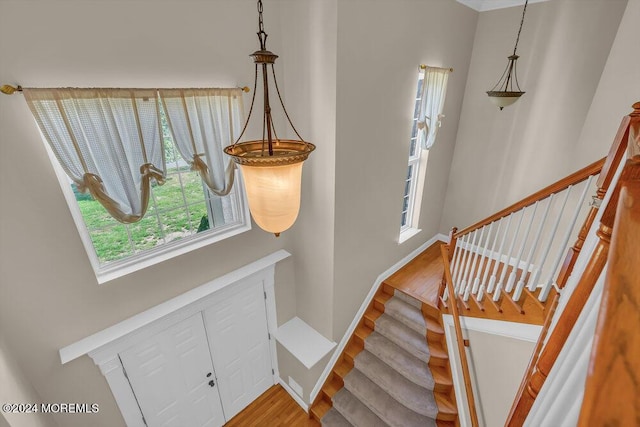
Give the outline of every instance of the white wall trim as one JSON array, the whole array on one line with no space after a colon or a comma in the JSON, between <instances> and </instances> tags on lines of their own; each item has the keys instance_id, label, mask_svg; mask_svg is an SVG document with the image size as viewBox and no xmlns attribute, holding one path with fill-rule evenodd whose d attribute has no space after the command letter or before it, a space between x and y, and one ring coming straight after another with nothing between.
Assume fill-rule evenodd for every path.
<instances>
[{"instance_id":1,"label":"white wall trim","mask_svg":"<svg viewBox=\"0 0 640 427\"><path fill-rule=\"evenodd\" d=\"M309 405L305 402L304 402L303 398L298 395L282 378L278 377L277 382L277 383L281 385L303 410L307 413L308 413L309 409Z\"/></svg>"},{"instance_id":2,"label":"white wall trim","mask_svg":"<svg viewBox=\"0 0 640 427\"><path fill-rule=\"evenodd\" d=\"M511 338L532 342L537 342L542 326L513 322L461 316L460 321L462 329L467 330L471 330ZM448 314L443 314L443 323L449 326L453 326L453 317Z\"/></svg>"},{"instance_id":3,"label":"white wall trim","mask_svg":"<svg viewBox=\"0 0 640 427\"><path fill-rule=\"evenodd\" d=\"M292 255L284 250L279 250L258 260L186 292L103 330L82 339L59 350L60 358L63 364L94 351L142 328L164 317L170 316L177 311L206 297L230 285L270 267L274 268L276 263ZM271 300L275 303L275 298Z\"/></svg>"},{"instance_id":4,"label":"white wall trim","mask_svg":"<svg viewBox=\"0 0 640 427\"><path fill-rule=\"evenodd\" d=\"M331 357L313 389L310 395L310 402L314 401L334 366L338 358L343 351L349 339L355 330L366 309L374 296L381 283L387 278L405 265L438 240L448 242L450 237L440 233L435 235L426 242L410 253L381 274L377 278L353 319L350 325L343 336L338 346Z\"/></svg>"},{"instance_id":5,"label":"white wall trim","mask_svg":"<svg viewBox=\"0 0 640 427\"><path fill-rule=\"evenodd\" d=\"M519 6L523 6L526 0L456 0L460 3L479 12L501 9L511 7ZM541 2L548 1L550 0L529 0L529 4Z\"/></svg>"},{"instance_id":6,"label":"white wall trim","mask_svg":"<svg viewBox=\"0 0 640 427\"><path fill-rule=\"evenodd\" d=\"M460 321L463 335L465 330L470 330L522 340L532 342L536 342L539 336L542 326L519 323L460 316ZM467 397L461 367L456 363L457 341L456 336L451 331L454 324L452 315L444 314L443 317L445 336L451 368L452 378L460 423L460 427L466 427L471 425L467 402ZM480 401L476 400L476 410L479 412L481 408L477 408ZM475 382L472 377L472 382Z\"/></svg>"}]
</instances>

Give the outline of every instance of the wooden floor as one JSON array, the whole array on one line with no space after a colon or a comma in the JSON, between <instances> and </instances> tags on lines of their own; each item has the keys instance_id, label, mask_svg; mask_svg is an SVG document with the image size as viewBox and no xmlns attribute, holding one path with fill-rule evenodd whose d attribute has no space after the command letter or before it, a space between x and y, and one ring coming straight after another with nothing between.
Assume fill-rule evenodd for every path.
<instances>
[{"instance_id":1,"label":"wooden floor","mask_svg":"<svg viewBox=\"0 0 640 427\"><path fill-rule=\"evenodd\" d=\"M435 307L438 305L438 292L441 281L443 277L444 268L440 248L444 242L438 241L432 245L383 282Z\"/></svg>"},{"instance_id":2,"label":"wooden floor","mask_svg":"<svg viewBox=\"0 0 640 427\"><path fill-rule=\"evenodd\" d=\"M280 385L274 385L246 408L229 421L225 426L228 427L252 426L259 427L320 427L320 424L314 420L310 419L308 415Z\"/></svg>"}]
</instances>

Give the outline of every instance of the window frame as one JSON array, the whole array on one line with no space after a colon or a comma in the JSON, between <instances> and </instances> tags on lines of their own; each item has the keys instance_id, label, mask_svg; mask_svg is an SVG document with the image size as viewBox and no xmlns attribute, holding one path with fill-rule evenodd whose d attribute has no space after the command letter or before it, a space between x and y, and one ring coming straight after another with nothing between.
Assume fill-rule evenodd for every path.
<instances>
[{"instance_id":1,"label":"window frame","mask_svg":"<svg viewBox=\"0 0 640 427\"><path fill-rule=\"evenodd\" d=\"M101 265L83 217L69 181L68 177L49 146L44 136L40 132L41 140L48 155L84 247L99 285L189 252L247 231L251 230L251 219L242 176L240 169L236 168L236 174L234 188L236 195L236 210L238 214L238 221L233 223L180 239L127 257L123 259L110 262L106 265Z\"/></svg>"},{"instance_id":2,"label":"window frame","mask_svg":"<svg viewBox=\"0 0 640 427\"><path fill-rule=\"evenodd\" d=\"M417 84L416 94L413 101L414 106L409 151L407 171L405 181L405 188L402 199L402 206L400 222L400 231L398 239L398 245L409 239L421 231L418 227L422 200L418 195L423 193L429 150L423 150L419 140L419 132L417 126L419 110L419 105L421 101L422 86L424 83L425 74L425 69L419 69ZM405 198L408 198L407 209L404 209ZM407 192L407 182L409 182L409 187ZM406 217L403 224L403 218L406 213ZM409 169L411 169L411 175L409 175Z\"/></svg>"}]
</instances>

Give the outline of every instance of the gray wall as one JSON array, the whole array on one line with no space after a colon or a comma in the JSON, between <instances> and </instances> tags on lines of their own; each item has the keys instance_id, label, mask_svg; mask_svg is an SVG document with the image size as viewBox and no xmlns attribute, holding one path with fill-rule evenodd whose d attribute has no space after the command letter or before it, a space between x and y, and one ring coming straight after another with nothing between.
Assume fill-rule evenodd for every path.
<instances>
[{"instance_id":1,"label":"gray wall","mask_svg":"<svg viewBox=\"0 0 640 427\"><path fill-rule=\"evenodd\" d=\"M445 194L478 13L454 1L376 0L349 0L338 2L337 104L336 143L335 238L333 308L334 314L333 337L340 339L377 276L439 231L441 209ZM423 231L401 245L397 244L404 182L406 174L418 64L455 68L449 79L443 122L436 144L430 151L419 226Z\"/></svg>"},{"instance_id":2,"label":"gray wall","mask_svg":"<svg viewBox=\"0 0 640 427\"><path fill-rule=\"evenodd\" d=\"M500 76L512 51L522 11L521 6L481 13L477 28L448 187L440 228L447 231L451 226L465 227L606 155L613 140L614 131L597 140L580 136L626 4L626 0L555 0L529 5L518 49L518 77L522 90L527 91L517 103L500 111L487 98L485 91L490 90ZM629 103L601 105L615 111L613 122L616 127L622 115L629 112ZM629 92L634 85L627 87L620 85L615 87L615 93ZM606 122L597 119L589 125L599 126ZM629 52L627 61L634 61L633 54ZM623 74L625 67L616 71Z\"/></svg>"}]
</instances>

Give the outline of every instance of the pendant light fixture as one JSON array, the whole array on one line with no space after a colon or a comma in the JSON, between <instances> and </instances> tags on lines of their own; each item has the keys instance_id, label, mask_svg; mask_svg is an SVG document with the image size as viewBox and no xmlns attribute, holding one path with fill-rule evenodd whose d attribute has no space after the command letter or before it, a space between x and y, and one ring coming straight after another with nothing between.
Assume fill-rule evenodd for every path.
<instances>
[{"instance_id":1,"label":"pendant light fixture","mask_svg":"<svg viewBox=\"0 0 640 427\"><path fill-rule=\"evenodd\" d=\"M239 166L243 174L250 211L254 220L261 229L278 235L292 226L298 215L300 203L302 168L303 163L316 146L302 139L291 121L285 107L278 87L273 64L278 56L266 49L266 40L268 36L264 30L262 0L258 0L258 36L261 49L251 54L255 64L254 90L249 113L240 136L233 145L227 146L224 150ZM274 86L287 121L297 136L299 140L279 139L274 125L269 97L269 82L268 71L270 67L273 78ZM241 141L252 115L256 94L259 70L262 76L263 98L262 138L258 140Z\"/></svg>"},{"instance_id":2,"label":"pendant light fixture","mask_svg":"<svg viewBox=\"0 0 640 427\"><path fill-rule=\"evenodd\" d=\"M513 52L513 54L508 57L508 64L502 76L496 85L491 90L486 92L490 98L491 101L502 110L506 106L508 106L516 102L525 92L521 90L518 84L516 70L516 63L519 57L516 53L519 39L523 24L528 2L528 0L525 0L520 26L517 36Z\"/></svg>"}]
</instances>

